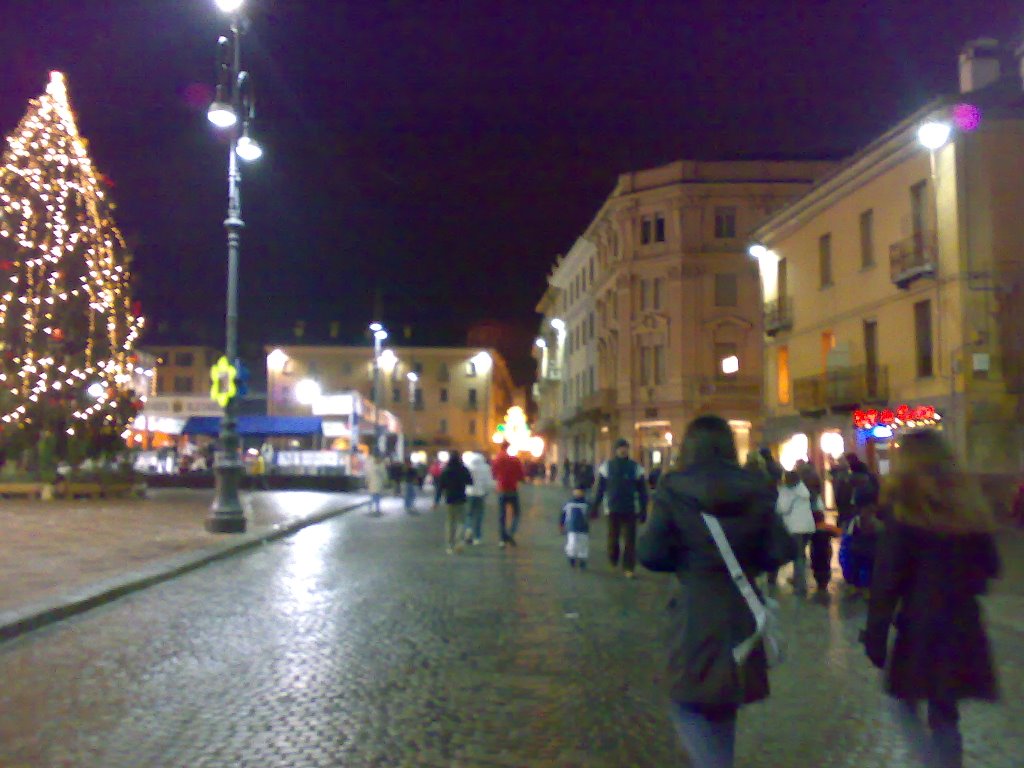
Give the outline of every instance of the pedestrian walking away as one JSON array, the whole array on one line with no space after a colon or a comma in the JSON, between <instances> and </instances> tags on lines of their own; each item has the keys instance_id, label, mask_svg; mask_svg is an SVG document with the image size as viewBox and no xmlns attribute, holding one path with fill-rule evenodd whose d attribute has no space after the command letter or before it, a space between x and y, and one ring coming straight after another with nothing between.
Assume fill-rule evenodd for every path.
<instances>
[{"instance_id":1,"label":"pedestrian walking away","mask_svg":"<svg viewBox=\"0 0 1024 768\"><path fill-rule=\"evenodd\" d=\"M584 569L587 565L589 554L589 506L585 497L587 491L583 488L576 488L573 493L573 498L563 505L560 517L560 532L567 537L565 550L570 567Z\"/></svg>"},{"instance_id":2,"label":"pedestrian walking away","mask_svg":"<svg viewBox=\"0 0 1024 768\"><path fill-rule=\"evenodd\" d=\"M795 554L793 562L793 582L794 592L799 595L805 595L807 590L806 578L807 546L816 529L811 503L811 494L800 478L796 470L785 472L782 484L779 489L776 505L776 510L793 539ZM772 577L769 582L775 582Z\"/></svg>"},{"instance_id":3,"label":"pedestrian walking away","mask_svg":"<svg viewBox=\"0 0 1024 768\"><path fill-rule=\"evenodd\" d=\"M404 505L405 511L409 514L415 514L415 504L418 492L420 480L419 473L410 460L407 460L403 466L402 475L402 479L404 494Z\"/></svg>"},{"instance_id":4,"label":"pedestrian walking away","mask_svg":"<svg viewBox=\"0 0 1024 768\"><path fill-rule=\"evenodd\" d=\"M627 578L633 578L635 567L635 549L638 520L642 524L646 519L648 495L642 467L636 462L629 458L629 442L621 437L614 443L615 456L602 464L598 473L598 489L592 506L596 511L603 499L608 520L608 557L612 567L617 567L621 557L624 573Z\"/></svg>"},{"instance_id":5,"label":"pedestrian walking away","mask_svg":"<svg viewBox=\"0 0 1024 768\"><path fill-rule=\"evenodd\" d=\"M767 662L763 645L758 639L747 657L739 662L733 650L755 632L756 626L750 606L741 593L701 513L716 519L735 557L752 586L758 573L778 568L793 558L794 541L775 511L774 495L767 482L739 466L731 428L722 418L709 415L694 420L686 430L678 463L663 475L654 496L651 520L639 542L639 561L649 570L673 573L679 584L669 605L668 683L672 717L678 736L694 768L732 768L739 707L769 697Z\"/></svg>"},{"instance_id":6,"label":"pedestrian walking away","mask_svg":"<svg viewBox=\"0 0 1024 768\"><path fill-rule=\"evenodd\" d=\"M446 517L445 541L447 554L451 554L461 551L462 543L459 539L459 533L464 527L467 499L467 487L473 484L473 478L458 452L453 452L438 481L441 497L444 501Z\"/></svg>"},{"instance_id":7,"label":"pedestrian walking away","mask_svg":"<svg viewBox=\"0 0 1024 768\"><path fill-rule=\"evenodd\" d=\"M488 462L482 454L472 453L468 465L473 481L472 486L467 490L468 498L467 515L465 523L465 540L475 545L480 545L482 538L482 528L487 496L495 489L495 485Z\"/></svg>"},{"instance_id":8,"label":"pedestrian walking away","mask_svg":"<svg viewBox=\"0 0 1024 768\"><path fill-rule=\"evenodd\" d=\"M521 513L520 501L518 491L519 484L525 479L525 472L521 461L515 456L509 453L509 443L503 442L492 464L492 475L496 483L498 496L499 546L504 547L507 543L516 546L515 535L518 529Z\"/></svg>"},{"instance_id":9,"label":"pedestrian walking away","mask_svg":"<svg viewBox=\"0 0 1024 768\"><path fill-rule=\"evenodd\" d=\"M959 702L968 699L997 701L998 692L992 657L977 598L986 591L988 581L998 576L1000 564L993 534L996 529L994 516L976 481L958 470L953 451L937 431L924 430L900 436L901 446L894 459L894 472L887 480L880 501L889 514L879 541L865 636L865 650L873 665L885 671L885 690L896 702L897 718L919 762L930 768L962 768L963 750L959 724ZM888 640L894 617L896 637L890 654ZM927 703L927 727L920 721L919 707Z\"/></svg>"},{"instance_id":10,"label":"pedestrian walking away","mask_svg":"<svg viewBox=\"0 0 1024 768\"><path fill-rule=\"evenodd\" d=\"M377 516L382 515L381 506L381 501L387 481L387 471L382 458L379 454L373 453L367 459L365 469L366 490L370 495L370 515Z\"/></svg>"}]
</instances>

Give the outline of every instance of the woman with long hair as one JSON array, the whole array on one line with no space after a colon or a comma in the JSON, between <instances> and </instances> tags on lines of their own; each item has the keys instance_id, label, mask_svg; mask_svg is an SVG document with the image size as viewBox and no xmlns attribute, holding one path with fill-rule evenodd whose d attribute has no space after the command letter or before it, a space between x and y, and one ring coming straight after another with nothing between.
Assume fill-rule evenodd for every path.
<instances>
[{"instance_id":1,"label":"woman with long hair","mask_svg":"<svg viewBox=\"0 0 1024 768\"><path fill-rule=\"evenodd\" d=\"M885 689L896 701L898 719L921 764L943 768L960 768L963 764L958 705L963 699L997 700L998 690L990 650L977 599L1001 569L994 539L995 518L975 479L960 471L954 452L938 432L923 429L901 437L894 461L894 471L883 488L881 503L888 517L878 545L865 639L866 654L877 667L885 669ZM888 636L895 617L896 637L891 653L888 648ZM919 720L919 706L927 702L927 727Z\"/></svg>"},{"instance_id":2,"label":"woman with long hair","mask_svg":"<svg viewBox=\"0 0 1024 768\"><path fill-rule=\"evenodd\" d=\"M769 695L766 655L759 641L745 660L738 661L733 651L756 632L751 609L735 583L702 513L716 519L745 576L752 585L760 572L776 569L793 558L792 540L775 511L775 495L769 483L739 466L731 428L723 419L711 415L699 417L688 425L677 464L661 478L654 496L653 513L638 546L641 563L650 570L675 573L680 587L669 605L670 629L668 672L673 722L694 768L732 768L737 716L740 706L764 699Z\"/></svg>"}]
</instances>

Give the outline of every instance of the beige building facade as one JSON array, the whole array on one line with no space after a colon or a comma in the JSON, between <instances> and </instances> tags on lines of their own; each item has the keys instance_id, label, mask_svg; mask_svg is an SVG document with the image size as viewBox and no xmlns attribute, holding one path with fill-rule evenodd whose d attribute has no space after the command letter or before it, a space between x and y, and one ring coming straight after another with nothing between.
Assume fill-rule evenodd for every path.
<instances>
[{"instance_id":1,"label":"beige building facade","mask_svg":"<svg viewBox=\"0 0 1024 768\"><path fill-rule=\"evenodd\" d=\"M155 358L155 395L209 395L210 387L210 368L223 353L212 347L196 345L176 345L172 346L144 346L142 350Z\"/></svg>"},{"instance_id":2,"label":"beige building facade","mask_svg":"<svg viewBox=\"0 0 1024 768\"><path fill-rule=\"evenodd\" d=\"M962 93L936 100L871 143L800 199L775 214L754 232L765 307L765 437L782 452L784 465L806 455L823 467L840 450L855 450L885 473L903 430L923 424L941 427L973 470L993 472L1016 471L1023 465L1021 419L1024 258L1024 103L1019 73L1002 74L995 41L974 41L961 55Z\"/></svg>"},{"instance_id":3,"label":"beige building facade","mask_svg":"<svg viewBox=\"0 0 1024 768\"><path fill-rule=\"evenodd\" d=\"M708 162L683 160L660 167L621 175L614 189L581 237L593 256L566 269L568 257L557 266L548 283L558 289L557 300L546 305L545 330L557 321L565 322L567 335L561 386L567 409L562 425L590 425L596 461L609 457L614 439L625 436L634 446L634 455L649 467L671 459L685 425L698 414L715 413L731 421L743 453L760 415L762 374L760 290L756 266L745 253L748 236L758 222L805 192L832 164L816 161L758 161ZM581 391L574 382L593 361L593 377L588 373ZM585 322L582 345L577 348L575 326Z\"/></svg>"},{"instance_id":4,"label":"beige building facade","mask_svg":"<svg viewBox=\"0 0 1024 768\"><path fill-rule=\"evenodd\" d=\"M478 450L490 454L496 449L491 438L512 403L514 386L505 361L497 351L490 349L451 347L394 347L384 348L381 358L379 406L398 418L405 432L406 451L425 451L431 459L441 450ZM332 397L355 391L373 401L374 353L370 346L287 346L267 348L268 414L273 415L309 415L323 409Z\"/></svg>"}]
</instances>

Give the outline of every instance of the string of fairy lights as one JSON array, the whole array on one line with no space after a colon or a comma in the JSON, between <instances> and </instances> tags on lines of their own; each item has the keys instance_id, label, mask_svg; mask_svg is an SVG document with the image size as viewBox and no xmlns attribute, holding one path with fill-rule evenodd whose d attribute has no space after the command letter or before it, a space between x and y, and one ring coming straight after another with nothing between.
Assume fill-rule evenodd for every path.
<instances>
[{"instance_id":1,"label":"string of fairy lights","mask_svg":"<svg viewBox=\"0 0 1024 768\"><path fill-rule=\"evenodd\" d=\"M128 269L126 244L111 216L112 209L90 160L85 141L79 134L62 73L52 72L45 94L30 103L28 112L8 139L0 170L0 251L4 256L0 270L10 273L8 289L0 295L0 385L7 387L16 400L0 419L7 424L30 419L31 405L49 395L95 388L91 404L80 403L70 416L85 421L117 406L117 393L126 391L135 367L131 354L144 322L132 312Z\"/></svg>"}]
</instances>

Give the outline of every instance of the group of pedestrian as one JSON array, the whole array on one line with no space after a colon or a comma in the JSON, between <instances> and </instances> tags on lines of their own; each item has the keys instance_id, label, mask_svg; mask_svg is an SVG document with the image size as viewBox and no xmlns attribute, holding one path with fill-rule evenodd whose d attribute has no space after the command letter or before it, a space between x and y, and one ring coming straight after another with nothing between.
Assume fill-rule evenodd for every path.
<instances>
[{"instance_id":1,"label":"group of pedestrian","mask_svg":"<svg viewBox=\"0 0 1024 768\"><path fill-rule=\"evenodd\" d=\"M521 508L518 491L520 483L526 480L526 471L520 459L509 453L509 443L503 443L491 464L480 454L472 454L468 467L460 453L454 451L436 476L435 503L444 505L446 516L445 539L447 554L455 554L461 552L465 544L478 545L482 542L482 528L487 496L494 491L497 495L499 547L516 546L515 536L519 527Z\"/></svg>"},{"instance_id":2,"label":"group of pedestrian","mask_svg":"<svg viewBox=\"0 0 1024 768\"><path fill-rule=\"evenodd\" d=\"M768 661L764 645L772 605L758 587L757 578L793 561L795 591L806 589L805 550L819 532L827 538L830 553L834 531L822 528L820 489L803 466L784 473L767 452L752 454L741 469L729 423L715 416L701 416L687 427L678 462L662 476L654 493L651 519L637 545L640 562L649 570L673 573L678 587L667 608L670 629L668 676L672 721L695 768L733 767L738 709L769 696ZM964 761L957 706L965 699L996 700L999 690L977 599L999 572L992 513L976 481L959 470L953 452L937 431L921 430L902 435L892 474L883 487L852 457L845 457L850 490L840 484L836 497L848 527L867 514L874 538L870 601L863 642L870 663L885 671L885 690L896 702L897 720L922 766L960 768ZM927 705L927 724L920 720L920 706Z\"/></svg>"}]
</instances>

